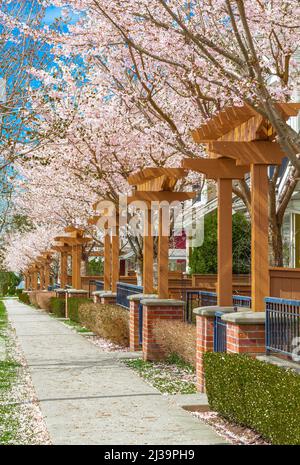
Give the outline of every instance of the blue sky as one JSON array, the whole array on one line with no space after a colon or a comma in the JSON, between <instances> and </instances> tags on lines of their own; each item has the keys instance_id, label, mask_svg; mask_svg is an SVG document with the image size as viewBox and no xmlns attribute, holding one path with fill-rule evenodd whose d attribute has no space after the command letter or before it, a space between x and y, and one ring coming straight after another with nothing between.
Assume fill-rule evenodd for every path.
<instances>
[{"instance_id":1,"label":"blue sky","mask_svg":"<svg viewBox=\"0 0 300 465\"><path fill-rule=\"evenodd\" d=\"M61 17L61 8L53 6L49 6L51 7L47 7L44 19L44 23L48 25L51 25L55 20L56 19ZM70 15L71 17L70 23L75 23L78 18L78 14L71 13L73 14Z\"/></svg>"}]
</instances>

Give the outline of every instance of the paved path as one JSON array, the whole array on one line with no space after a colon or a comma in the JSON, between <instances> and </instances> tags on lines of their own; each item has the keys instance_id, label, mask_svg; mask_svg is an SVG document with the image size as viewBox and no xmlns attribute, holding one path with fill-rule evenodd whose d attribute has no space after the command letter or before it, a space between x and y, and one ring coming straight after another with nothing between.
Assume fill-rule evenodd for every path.
<instances>
[{"instance_id":1,"label":"paved path","mask_svg":"<svg viewBox=\"0 0 300 465\"><path fill-rule=\"evenodd\" d=\"M33 382L53 444L103 444L107 445L128 444L158 444L162 445L197 444L220 444L224 442L216 433L179 407L171 403L155 389L147 384L128 368L120 363L121 359L132 355L125 353L104 353L81 335L74 332L42 311L38 311L15 300L6 300L5 304L7 308L10 320L15 329L20 343L30 368Z\"/></svg>"}]
</instances>

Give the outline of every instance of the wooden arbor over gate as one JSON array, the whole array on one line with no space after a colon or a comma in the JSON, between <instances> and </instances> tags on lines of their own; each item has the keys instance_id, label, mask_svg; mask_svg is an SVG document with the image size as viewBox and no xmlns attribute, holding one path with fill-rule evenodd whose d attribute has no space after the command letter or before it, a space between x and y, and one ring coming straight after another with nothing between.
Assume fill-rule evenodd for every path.
<instances>
[{"instance_id":1,"label":"wooden arbor over gate","mask_svg":"<svg viewBox=\"0 0 300 465\"><path fill-rule=\"evenodd\" d=\"M144 232L143 237L144 241L143 252L143 288L144 294L149 294L153 293L153 243L152 210L151 208L152 202L159 202L158 209L159 218L158 225L158 297L164 299L169 297L168 284L169 239L169 224L164 222L164 205L159 203L165 201L171 203L177 201L181 202L195 197L195 193L189 192L173 192L177 181L186 175L186 170L179 168L146 168L140 172L132 175L128 179L129 184L133 186L133 195L127 198L128 203L139 202L141 201L145 203Z\"/></svg>"},{"instance_id":2,"label":"wooden arbor over gate","mask_svg":"<svg viewBox=\"0 0 300 465\"><path fill-rule=\"evenodd\" d=\"M252 311L264 311L264 298L270 294L269 273L268 227L268 165L280 165L285 155L277 142L275 142L276 133L270 122L263 117L253 109L246 105L241 107L231 107L221 112L207 123L193 132L194 142L206 144L208 153L210 159L188 159L183 162L183 167L204 173L214 179L218 179L219 191L219 216L218 229L219 251L219 273L218 296L220 305L232 305L232 268L231 245L231 185L232 179L241 179L242 173L251 170L251 217L252 239L251 253L252 297ZM278 108L287 121L292 116L297 116L300 105L288 103L278 104ZM231 181L225 183L224 170L228 173L226 179ZM230 222L228 218L230 209Z\"/></svg>"}]
</instances>

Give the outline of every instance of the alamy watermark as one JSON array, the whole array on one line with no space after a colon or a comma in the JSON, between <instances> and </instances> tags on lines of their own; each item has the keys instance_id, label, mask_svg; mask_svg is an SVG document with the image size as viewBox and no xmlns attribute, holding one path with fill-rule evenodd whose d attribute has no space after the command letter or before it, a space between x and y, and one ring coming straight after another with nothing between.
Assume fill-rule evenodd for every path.
<instances>
[{"instance_id":1,"label":"alamy watermark","mask_svg":"<svg viewBox=\"0 0 300 465\"><path fill-rule=\"evenodd\" d=\"M97 207L97 214L99 218L96 226L100 229L105 230L114 235L118 234L124 237L130 236L137 237L150 235L155 237L159 235L176 237L180 237L184 231L191 247L197 247L202 245L204 238L204 216L198 207L194 205L192 201L181 202L179 201L144 201L138 200L128 203L127 196L120 196L118 205L111 201L105 200L98 202Z\"/></svg>"}]
</instances>

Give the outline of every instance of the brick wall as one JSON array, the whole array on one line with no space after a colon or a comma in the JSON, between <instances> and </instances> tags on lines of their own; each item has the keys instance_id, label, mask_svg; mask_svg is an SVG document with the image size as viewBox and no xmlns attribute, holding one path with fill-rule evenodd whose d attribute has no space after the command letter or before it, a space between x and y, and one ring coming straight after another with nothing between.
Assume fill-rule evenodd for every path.
<instances>
[{"instance_id":1,"label":"brick wall","mask_svg":"<svg viewBox=\"0 0 300 465\"><path fill-rule=\"evenodd\" d=\"M163 350L158 344L153 333L153 329L158 320L179 320L183 321L184 313L184 304L177 306L171 304L168 306L164 305L160 306L158 302L158 306L152 306L145 304L143 307L143 352L144 360L160 360L163 356Z\"/></svg>"}]
</instances>

